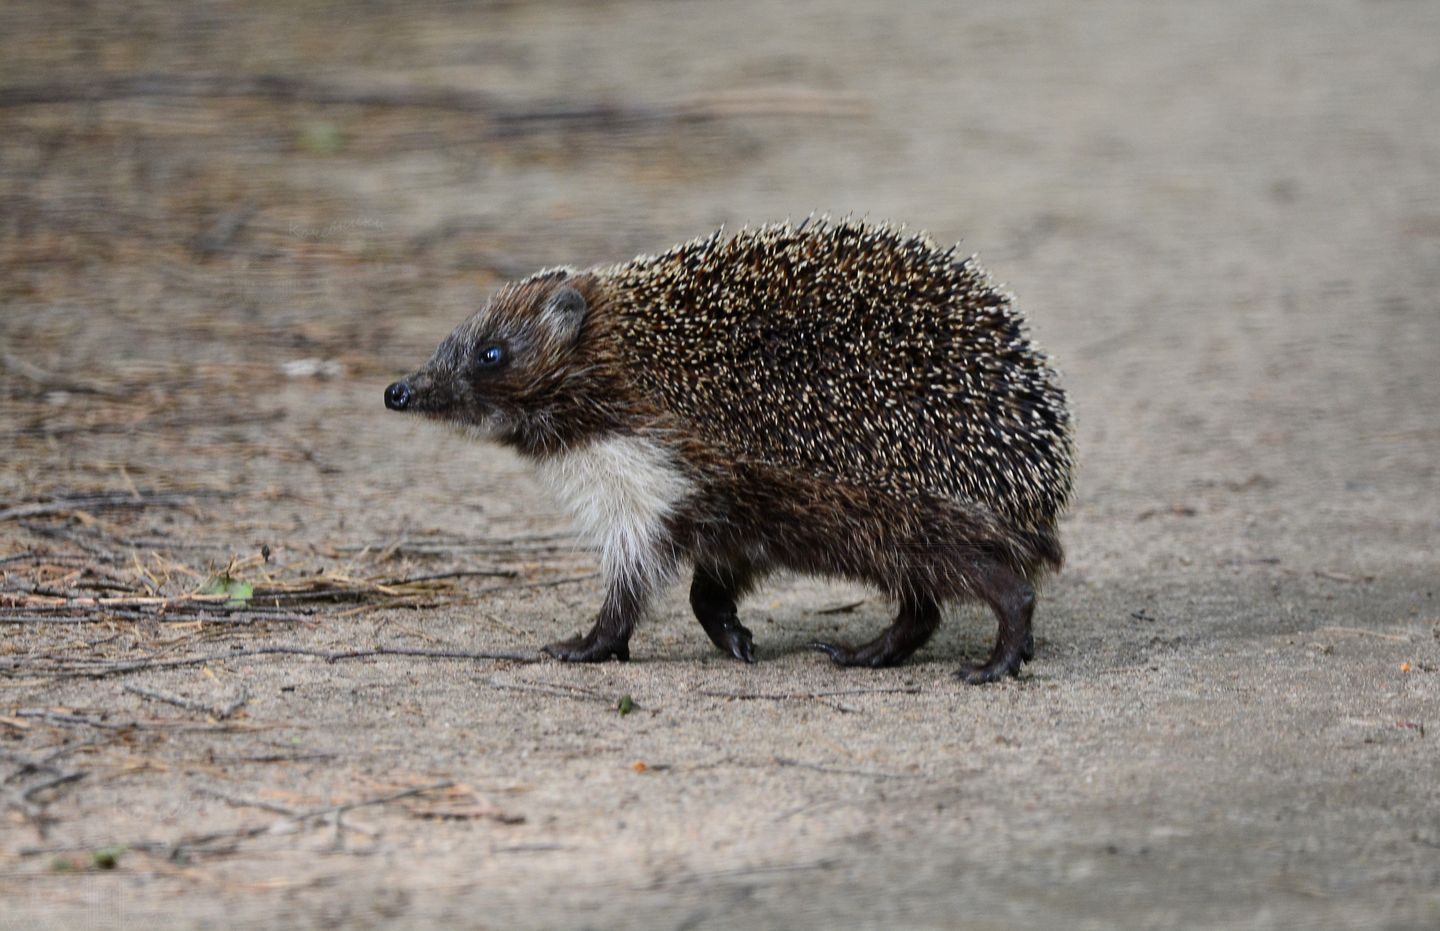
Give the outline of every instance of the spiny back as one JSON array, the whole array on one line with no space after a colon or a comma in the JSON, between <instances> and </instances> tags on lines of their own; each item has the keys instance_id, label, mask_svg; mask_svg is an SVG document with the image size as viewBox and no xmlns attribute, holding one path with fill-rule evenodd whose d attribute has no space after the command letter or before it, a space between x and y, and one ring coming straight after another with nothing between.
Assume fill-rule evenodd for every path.
<instances>
[{"instance_id":1,"label":"spiny back","mask_svg":"<svg viewBox=\"0 0 1440 931\"><path fill-rule=\"evenodd\" d=\"M1046 359L1026 338L1020 315L973 259L959 259L922 237L854 222L810 222L743 230L729 239L717 234L598 272L608 282L623 367L639 389L729 455L898 491L917 488L978 502L1025 528L1050 526L1069 495L1072 451L1069 415Z\"/></svg>"}]
</instances>

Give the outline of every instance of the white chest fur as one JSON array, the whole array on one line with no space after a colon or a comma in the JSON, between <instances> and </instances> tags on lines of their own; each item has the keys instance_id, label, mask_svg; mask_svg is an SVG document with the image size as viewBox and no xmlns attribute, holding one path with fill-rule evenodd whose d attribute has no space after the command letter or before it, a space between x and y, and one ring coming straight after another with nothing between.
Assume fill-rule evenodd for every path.
<instances>
[{"instance_id":1,"label":"white chest fur","mask_svg":"<svg viewBox=\"0 0 1440 931\"><path fill-rule=\"evenodd\" d=\"M567 505L583 538L599 550L607 576L657 583L673 559L659 549L664 520L691 491L691 485L666 449L655 441L629 435L596 441L543 461L539 474Z\"/></svg>"}]
</instances>

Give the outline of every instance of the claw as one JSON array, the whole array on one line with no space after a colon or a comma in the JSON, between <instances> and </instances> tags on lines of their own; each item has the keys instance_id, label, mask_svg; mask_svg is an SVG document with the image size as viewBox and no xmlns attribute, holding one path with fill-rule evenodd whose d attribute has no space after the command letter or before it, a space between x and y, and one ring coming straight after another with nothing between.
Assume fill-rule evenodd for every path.
<instances>
[{"instance_id":1,"label":"claw","mask_svg":"<svg viewBox=\"0 0 1440 931\"><path fill-rule=\"evenodd\" d=\"M752 632L733 618L715 627L706 627L706 632L716 647L736 659L746 663L755 663Z\"/></svg>"},{"instance_id":2,"label":"claw","mask_svg":"<svg viewBox=\"0 0 1440 931\"><path fill-rule=\"evenodd\" d=\"M884 644L871 643L858 648L854 648L839 644L832 644L818 641L811 643L811 647L827 654L836 665L849 667L860 666L876 668L893 665L900 660L886 651Z\"/></svg>"},{"instance_id":3,"label":"claw","mask_svg":"<svg viewBox=\"0 0 1440 931\"><path fill-rule=\"evenodd\" d=\"M544 652L560 660L570 662L601 662L613 658L620 661L628 661L630 657L627 641L614 641L598 637L593 631L588 634L554 642L543 647Z\"/></svg>"},{"instance_id":4,"label":"claw","mask_svg":"<svg viewBox=\"0 0 1440 931\"><path fill-rule=\"evenodd\" d=\"M999 681L1007 676L1018 678L1022 664L1033 657L1033 641L1025 645L1028 649L1023 648L1011 655L993 655L984 665L958 670L956 675L968 684L977 685Z\"/></svg>"},{"instance_id":5,"label":"claw","mask_svg":"<svg viewBox=\"0 0 1440 931\"><path fill-rule=\"evenodd\" d=\"M736 624L734 628L727 629L725 636L725 649L736 659L749 664L755 663L752 633L742 626Z\"/></svg>"}]
</instances>

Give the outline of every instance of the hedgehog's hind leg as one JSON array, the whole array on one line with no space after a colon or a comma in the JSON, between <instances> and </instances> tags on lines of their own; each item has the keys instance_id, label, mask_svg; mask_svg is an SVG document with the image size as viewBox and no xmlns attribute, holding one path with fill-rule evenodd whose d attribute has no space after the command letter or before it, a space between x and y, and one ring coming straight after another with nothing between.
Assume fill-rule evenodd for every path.
<instances>
[{"instance_id":1,"label":"hedgehog's hind leg","mask_svg":"<svg viewBox=\"0 0 1440 931\"><path fill-rule=\"evenodd\" d=\"M1017 676L1022 664L1034 658L1032 619L1036 600L1033 586L1023 577L999 561L991 559L973 578L976 593L990 605L998 621L997 639L991 654L982 666L961 670L956 674L972 685L996 681L1007 675Z\"/></svg>"},{"instance_id":2,"label":"hedgehog's hind leg","mask_svg":"<svg viewBox=\"0 0 1440 931\"><path fill-rule=\"evenodd\" d=\"M940 606L934 596L926 591L905 591L900 598L900 606L895 621L874 640L857 647L821 642L811 643L814 648L826 653L837 665L880 667L898 664L910 656L930 639L940 622Z\"/></svg>"},{"instance_id":3,"label":"hedgehog's hind leg","mask_svg":"<svg viewBox=\"0 0 1440 931\"><path fill-rule=\"evenodd\" d=\"M722 651L746 663L754 663L753 640L751 632L739 622L737 615L737 600L749 589L754 573L750 566L743 564L733 564L723 568L697 564L690 592L690 603L697 619L711 641Z\"/></svg>"}]
</instances>

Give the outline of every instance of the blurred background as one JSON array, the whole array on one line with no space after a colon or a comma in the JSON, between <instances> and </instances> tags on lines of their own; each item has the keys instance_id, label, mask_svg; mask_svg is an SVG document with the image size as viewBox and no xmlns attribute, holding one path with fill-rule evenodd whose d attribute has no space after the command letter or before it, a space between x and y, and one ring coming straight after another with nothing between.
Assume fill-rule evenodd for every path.
<instances>
[{"instance_id":1,"label":"blurred background","mask_svg":"<svg viewBox=\"0 0 1440 931\"><path fill-rule=\"evenodd\" d=\"M1385 481L1435 488L1433 410L1440 224L1434 108L1440 54L1428 40L1440 17L1429 4L1336 0L1324 3L995 4L735 3L268 3L6 4L0 14L0 346L6 366L4 429L18 454L66 421L68 454L79 460L95 429L164 423L215 402L196 382L225 388L219 415L235 420L285 382L330 377L365 384L365 403L390 374L408 370L498 282L548 265L605 263L660 249L717 228L826 213L900 222L976 253L1012 289L1067 376L1080 418L1091 502L1144 477L1172 497L1201 476L1241 482L1258 473L1310 492ZM0 488L11 497L61 481L51 455L6 456ZM100 393L55 391L96 376L121 382ZM1338 466L1329 455L1360 446L1367 461Z\"/></svg>"},{"instance_id":2,"label":"blurred background","mask_svg":"<svg viewBox=\"0 0 1440 931\"><path fill-rule=\"evenodd\" d=\"M307 573L406 534L562 534L564 525L515 460L383 411L383 385L415 365L500 282L546 266L612 263L727 227L826 213L902 223L973 253L1008 287L1064 376L1078 418L1081 465L1076 504L1064 527L1071 563L1043 606L1049 655L1076 690L1106 666L1204 669L1293 630L1432 618L1440 524L1440 4L1402 0L1238 2L703 2L640 0L410 4L373 2L6 2L0 12L0 478L0 557L24 559L63 544L77 561L123 539L173 561L154 588L184 592L214 564L268 546L281 569ZM1345 896L1400 922L1423 915L1403 885L1433 872L1433 847L1406 840L1412 818L1436 813L1411 761L1372 778L1397 794L1367 822L1324 823L1357 842L1376 826L1388 845L1377 862L1307 833L1354 771L1316 744L1279 758L1259 731L1241 747L1172 735L1147 765L1176 760L1167 780L1299 838L1282 862L1319 864L1282 919ZM1078 828L994 834L1019 852L965 890L1010 915L1009 883L1069 890L1050 917L1078 907L1105 924L1156 915L1106 896L1136 875L1094 867L1119 885L1088 887L1064 862L1021 857L1128 822L1113 808L1084 821L1064 763L1127 760L1139 722L1117 729L1106 690L1073 697L1050 767L1008 770ZM1215 831L1164 861L1196 881L1188 915L1226 925L1226 901L1262 903L1280 887L1245 885L1268 868L1253 834ZM922 814L901 833L873 820L841 891L918 876L944 891L947 862L986 869L985 845L958 847L928 866ZM453 635L533 645L570 631L594 597L518 601L502 633L455 613ZM22 524L13 509L82 495L151 497L175 490L218 495L198 509L84 514ZM677 594L652 649L688 664L702 649ZM1201 771L1219 757L1275 777L1238 802ZM35 657L60 647L38 628L9 631L0 652ZM938 758L871 718L873 735L929 773ZM984 624L937 640L936 663L984 648ZM982 701L999 722L1018 712L995 693L944 700L963 722ZM1250 715L1248 700L1187 680L1223 717ZM1112 773L1095 784L1097 806L1148 781ZM800 608L780 606L798 652L810 628ZM1159 794L1140 820L1201 803ZM336 732L362 707L331 696ZM756 729L783 737L803 722L761 718ZM439 570L469 567L474 551L450 550ZM1289 788L1318 772L1315 791L1292 805ZM879 605L862 610L856 632L885 620ZM556 770L555 797L583 773ZM1354 719L1326 710L1314 732ZM561 878L576 866L561 854L548 866ZM484 739L508 747L504 722Z\"/></svg>"}]
</instances>

